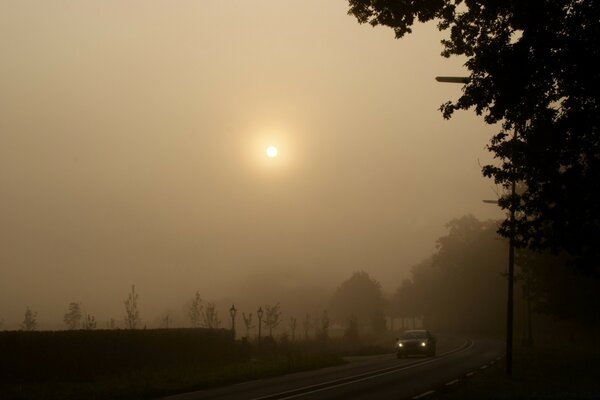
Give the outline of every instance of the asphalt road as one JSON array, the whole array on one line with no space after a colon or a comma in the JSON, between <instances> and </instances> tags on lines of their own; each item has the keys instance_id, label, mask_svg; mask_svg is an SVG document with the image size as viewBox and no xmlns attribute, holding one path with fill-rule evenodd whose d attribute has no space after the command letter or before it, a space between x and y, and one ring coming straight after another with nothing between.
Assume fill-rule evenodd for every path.
<instances>
[{"instance_id":1,"label":"asphalt road","mask_svg":"<svg viewBox=\"0 0 600 400\"><path fill-rule=\"evenodd\" d=\"M443 336L438 338L438 347L437 356L432 358L419 356L397 359L395 354L347 358L349 364L242 383L231 386L176 395L164 398L170 400L239 399L268 400L289 399L423 399L437 391L443 390L498 361L503 353L504 347L503 342L483 339L473 339Z\"/></svg>"}]
</instances>

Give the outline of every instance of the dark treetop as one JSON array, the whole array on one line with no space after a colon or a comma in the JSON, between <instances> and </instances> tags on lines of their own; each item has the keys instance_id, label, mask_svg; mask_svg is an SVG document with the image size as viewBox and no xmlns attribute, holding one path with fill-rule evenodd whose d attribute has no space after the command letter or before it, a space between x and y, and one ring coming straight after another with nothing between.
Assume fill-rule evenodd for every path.
<instances>
[{"instance_id":1,"label":"dark treetop","mask_svg":"<svg viewBox=\"0 0 600 400\"><path fill-rule=\"evenodd\" d=\"M410 31L415 22L437 21L439 29L449 33L443 42L443 56L466 55L470 78L459 100L441 105L444 117L449 118L455 110L472 108L490 124L500 123L502 128L491 140L488 147L498 161L494 165L485 165L482 173L507 189L514 180L520 189L513 198L508 190L498 203L505 209L515 208L516 214L516 244L536 250L548 249L568 252L580 270L600 272L600 106L599 102L600 74L600 2L595 0L470 0L349 0L349 14L354 15L360 23L392 27L398 39ZM510 236L510 226L508 218L500 228L500 234Z\"/></svg>"}]
</instances>

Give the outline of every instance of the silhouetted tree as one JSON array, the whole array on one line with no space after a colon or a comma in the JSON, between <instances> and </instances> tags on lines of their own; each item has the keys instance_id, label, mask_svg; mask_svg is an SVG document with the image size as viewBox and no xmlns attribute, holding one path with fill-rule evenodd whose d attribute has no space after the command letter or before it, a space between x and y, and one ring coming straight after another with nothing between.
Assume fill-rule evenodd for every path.
<instances>
[{"instance_id":1,"label":"silhouetted tree","mask_svg":"<svg viewBox=\"0 0 600 400\"><path fill-rule=\"evenodd\" d=\"M329 335L330 319L327 312L328 311L324 311L321 318L319 322L320 322L318 327L317 338L318 339L322 341L325 341L329 339Z\"/></svg>"},{"instance_id":2,"label":"silhouetted tree","mask_svg":"<svg viewBox=\"0 0 600 400\"><path fill-rule=\"evenodd\" d=\"M33 331L37 329L37 312L33 312L29 307L26 307L26 310L24 315L24 319L21 325L21 329L25 331Z\"/></svg>"},{"instance_id":3,"label":"silhouetted tree","mask_svg":"<svg viewBox=\"0 0 600 400\"><path fill-rule=\"evenodd\" d=\"M163 329L168 329L171 327L173 320L171 313L172 312L167 311L162 319L161 318L160 327Z\"/></svg>"},{"instance_id":4,"label":"silhouetted tree","mask_svg":"<svg viewBox=\"0 0 600 400\"><path fill-rule=\"evenodd\" d=\"M135 285L131 285L131 291L128 296L128 297L124 302L126 314L125 317L125 324L126 328L131 329L135 329L140 325L141 321L138 308L138 295L135 291Z\"/></svg>"},{"instance_id":5,"label":"silhouetted tree","mask_svg":"<svg viewBox=\"0 0 600 400\"><path fill-rule=\"evenodd\" d=\"M89 314L86 313L84 318L83 321L83 326L82 324L83 329L89 330L96 329L97 325L96 319L93 315Z\"/></svg>"},{"instance_id":6,"label":"silhouetted tree","mask_svg":"<svg viewBox=\"0 0 600 400\"><path fill-rule=\"evenodd\" d=\"M296 332L297 326L297 318L292 316L291 318L290 316L289 326L291 333L291 340L294 341L295 341Z\"/></svg>"},{"instance_id":7,"label":"silhouetted tree","mask_svg":"<svg viewBox=\"0 0 600 400\"><path fill-rule=\"evenodd\" d=\"M374 315L383 315L383 311L385 302L381 289L381 285L364 271L356 272L338 287L334 293L330 303L330 307L333 317L336 321L343 322L351 315L356 316L359 325L372 326L371 320Z\"/></svg>"},{"instance_id":8,"label":"silhouetted tree","mask_svg":"<svg viewBox=\"0 0 600 400\"><path fill-rule=\"evenodd\" d=\"M202 302L199 292L200 291L196 291L188 310L188 315L191 321L192 327L196 327L200 326L202 317L202 311L203 307Z\"/></svg>"},{"instance_id":9,"label":"silhouetted tree","mask_svg":"<svg viewBox=\"0 0 600 400\"><path fill-rule=\"evenodd\" d=\"M302 325L304 334L304 340L308 340L309 338L309 333L312 328L313 328L313 324L310 315L307 313L302 321Z\"/></svg>"},{"instance_id":10,"label":"silhouetted tree","mask_svg":"<svg viewBox=\"0 0 600 400\"><path fill-rule=\"evenodd\" d=\"M401 284L397 289L392 299L391 309L394 316L401 318L402 324L401 329L404 329L404 322L406 318L413 318L417 316L423 315L422 311L418 305L417 301L418 298L414 288L414 282L410 279L404 279Z\"/></svg>"},{"instance_id":11,"label":"silhouetted tree","mask_svg":"<svg viewBox=\"0 0 600 400\"><path fill-rule=\"evenodd\" d=\"M219 328L221 322L218 316L218 312L217 312L215 304L209 302L204 309L203 318L204 324L207 328L211 329L215 328Z\"/></svg>"},{"instance_id":12,"label":"silhouetted tree","mask_svg":"<svg viewBox=\"0 0 600 400\"><path fill-rule=\"evenodd\" d=\"M254 328L254 325L252 325L252 313L250 313L247 315L244 313L242 313L242 315L245 327L246 335L247 340L249 337L249 333L252 328Z\"/></svg>"},{"instance_id":13,"label":"silhouetted tree","mask_svg":"<svg viewBox=\"0 0 600 400\"><path fill-rule=\"evenodd\" d=\"M514 208L517 212L517 222L514 227L518 244L536 250L544 249L563 250L575 256L577 268L599 272L600 266L600 102L600 67L600 37L597 28L600 17L600 2L595 0L483 1L464 1L450 0L401 2L396 0L349 0L349 12L361 22L392 27L398 39L410 32L414 22L437 21L438 28L450 34L442 41L444 57L463 56L470 75L459 100L441 105L444 117L449 118L455 110L474 108L490 124L502 123L500 132L493 136L488 147L493 152L497 162L483 167L483 174L508 189L512 182L525 182L527 190L515 196L504 195L499 204L505 209ZM510 237L511 227L507 218L499 231L506 237Z\"/></svg>"},{"instance_id":14,"label":"silhouetted tree","mask_svg":"<svg viewBox=\"0 0 600 400\"><path fill-rule=\"evenodd\" d=\"M268 328L270 337L273 337L272 332L280 323L281 321L280 302L272 306L267 304L265 307L265 326Z\"/></svg>"},{"instance_id":15,"label":"silhouetted tree","mask_svg":"<svg viewBox=\"0 0 600 400\"><path fill-rule=\"evenodd\" d=\"M448 330L475 331L494 334L502 332L504 324L506 293L506 280L502 275L506 269L507 251L506 243L499 239L496 233L496 225L493 221L481 222L470 215L450 221L447 225L450 233L439 238L437 242L438 249L433 258L417 265L412 271L412 284L403 283L396 297L405 300L404 306L408 307L404 314L415 316L423 316L429 328Z\"/></svg>"},{"instance_id":16,"label":"silhouetted tree","mask_svg":"<svg viewBox=\"0 0 600 400\"><path fill-rule=\"evenodd\" d=\"M76 302L71 302L68 307L68 312L65 314L63 319L68 328L72 330L77 329L80 325L82 317L82 313L80 304Z\"/></svg>"}]
</instances>

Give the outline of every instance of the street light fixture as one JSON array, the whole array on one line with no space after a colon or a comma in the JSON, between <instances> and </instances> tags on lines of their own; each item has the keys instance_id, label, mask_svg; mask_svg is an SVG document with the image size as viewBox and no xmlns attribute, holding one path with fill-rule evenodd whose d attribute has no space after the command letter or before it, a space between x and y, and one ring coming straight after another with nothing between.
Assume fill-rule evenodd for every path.
<instances>
[{"instance_id":1,"label":"street light fixture","mask_svg":"<svg viewBox=\"0 0 600 400\"><path fill-rule=\"evenodd\" d=\"M257 312L258 320L259 324L258 329L259 327L258 334L258 343L260 346L261 340L261 329L263 312L262 307L259 307L258 311Z\"/></svg>"},{"instance_id":2,"label":"street light fixture","mask_svg":"<svg viewBox=\"0 0 600 400\"><path fill-rule=\"evenodd\" d=\"M237 313L237 309L236 309L234 304L232 304L231 309L230 307L229 311L231 318L231 329L235 339L235 318Z\"/></svg>"},{"instance_id":3,"label":"street light fixture","mask_svg":"<svg viewBox=\"0 0 600 400\"><path fill-rule=\"evenodd\" d=\"M506 375L511 378L512 374L513 337L513 318L514 264L515 232L515 212L514 199L516 190L514 178L511 184L511 196L510 217L509 221L510 225L509 246L508 269L508 283L507 306L506 341ZM470 77L436 77L436 82L466 84L470 82ZM485 203L497 203L497 201L484 200ZM512 139L516 139L516 132Z\"/></svg>"},{"instance_id":4,"label":"street light fixture","mask_svg":"<svg viewBox=\"0 0 600 400\"><path fill-rule=\"evenodd\" d=\"M436 81L446 83L457 83L466 84L470 82L470 78L468 77L445 77L441 76L443 77L435 77Z\"/></svg>"}]
</instances>

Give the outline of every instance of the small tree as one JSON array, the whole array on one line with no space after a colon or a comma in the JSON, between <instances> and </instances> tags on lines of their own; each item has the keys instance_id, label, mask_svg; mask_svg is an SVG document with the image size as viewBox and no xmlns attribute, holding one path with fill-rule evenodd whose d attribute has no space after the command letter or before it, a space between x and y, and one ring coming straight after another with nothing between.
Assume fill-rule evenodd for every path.
<instances>
[{"instance_id":1,"label":"small tree","mask_svg":"<svg viewBox=\"0 0 600 400\"><path fill-rule=\"evenodd\" d=\"M126 313L125 320L125 324L126 328L131 329L135 329L140 325L141 321L138 308L138 295L135 291L135 285L131 285L131 291L128 296L127 300L124 301L125 309Z\"/></svg>"},{"instance_id":2,"label":"small tree","mask_svg":"<svg viewBox=\"0 0 600 400\"><path fill-rule=\"evenodd\" d=\"M202 311L203 307L202 302L199 292L200 291L196 291L188 310L188 315L190 319L193 328L200 327L202 316Z\"/></svg>"},{"instance_id":3,"label":"small tree","mask_svg":"<svg viewBox=\"0 0 600 400\"><path fill-rule=\"evenodd\" d=\"M110 329L118 329L118 327L116 319L111 317L108 322L107 324L107 328Z\"/></svg>"},{"instance_id":4,"label":"small tree","mask_svg":"<svg viewBox=\"0 0 600 400\"><path fill-rule=\"evenodd\" d=\"M219 328L221 322L219 319L215 304L213 303L208 303L204 309L203 318L205 326L210 329Z\"/></svg>"},{"instance_id":5,"label":"small tree","mask_svg":"<svg viewBox=\"0 0 600 400\"><path fill-rule=\"evenodd\" d=\"M80 325L82 317L81 307L80 303L75 302L71 302L68 307L68 312L65 314L63 319L65 324L67 325L68 329L72 330L77 329Z\"/></svg>"},{"instance_id":6,"label":"small tree","mask_svg":"<svg viewBox=\"0 0 600 400\"><path fill-rule=\"evenodd\" d=\"M248 340L250 330L255 327L252 324L252 313L249 313L247 317L245 313L242 313L242 315L246 331L246 337Z\"/></svg>"},{"instance_id":7,"label":"small tree","mask_svg":"<svg viewBox=\"0 0 600 400\"><path fill-rule=\"evenodd\" d=\"M292 341L295 341L295 338L297 326L297 318L295 317L290 317L289 325L291 333L291 337Z\"/></svg>"},{"instance_id":8,"label":"small tree","mask_svg":"<svg viewBox=\"0 0 600 400\"><path fill-rule=\"evenodd\" d=\"M172 321L171 313L169 312L167 312L165 316L162 319L160 325L160 327L164 329L168 329L171 327Z\"/></svg>"},{"instance_id":9,"label":"small tree","mask_svg":"<svg viewBox=\"0 0 600 400\"><path fill-rule=\"evenodd\" d=\"M309 339L309 333L313 326L312 320L308 312L302 322L303 331L304 333L304 339L307 340Z\"/></svg>"},{"instance_id":10,"label":"small tree","mask_svg":"<svg viewBox=\"0 0 600 400\"><path fill-rule=\"evenodd\" d=\"M265 307L265 324L269 331L269 335L272 339L272 333L273 329L277 327L281 321L280 302L273 306L267 305Z\"/></svg>"},{"instance_id":11,"label":"small tree","mask_svg":"<svg viewBox=\"0 0 600 400\"><path fill-rule=\"evenodd\" d=\"M33 331L37 329L37 312L33 312L29 307L27 307L24 315L24 319L21 325L21 329L25 331Z\"/></svg>"},{"instance_id":12,"label":"small tree","mask_svg":"<svg viewBox=\"0 0 600 400\"><path fill-rule=\"evenodd\" d=\"M318 332L317 336L319 340L326 341L329 337L329 332L330 320L326 310L324 311L319 324Z\"/></svg>"},{"instance_id":13,"label":"small tree","mask_svg":"<svg viewBox=\"0 0 600 400\"><path fill-rule=\"evenodd\" d=\"M97 327L97 323L95 318L93 315L89 314L86 313L83 322L83 329L90 330L94 329Z\"/></svg>"}]
</instances>

